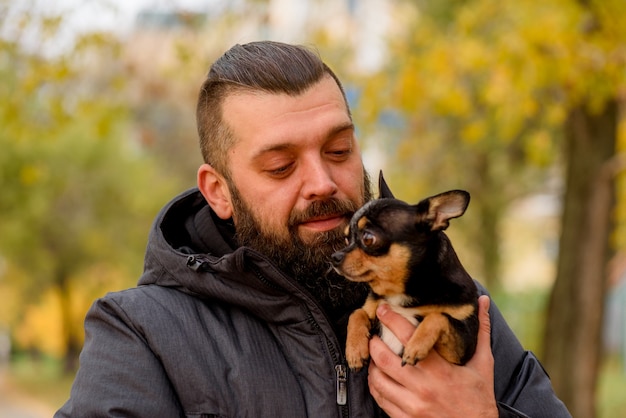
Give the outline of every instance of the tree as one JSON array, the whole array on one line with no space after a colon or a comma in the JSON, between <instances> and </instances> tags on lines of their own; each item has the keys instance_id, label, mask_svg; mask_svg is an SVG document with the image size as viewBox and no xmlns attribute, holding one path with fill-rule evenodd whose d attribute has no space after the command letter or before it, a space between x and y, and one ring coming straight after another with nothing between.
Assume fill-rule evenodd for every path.
<instances>
[{"instance_id":1,"label":"tree","mask_svg":"<svg viewBox=\"0 0 626 418\"><path fill-rule=\"evenodd\" d=\"M404 127L400 139L391 138L387 141L398 162L391 170L396 169L412 182L404 188L423 195L432 189L465 188L472 192L471 210L466 214L467 222L459 226L467 228L468 241L481 243L467 247L474 250L480 260L480 280L493 292L499 291L501 271L500 259L501 223L510 203L525 196L546 178L557 148L551 139L556 136L565 114L563 103L551 99L552 91L533 87L545 84L545 76L539 69L541 57L532 44L539 33L526 34L518 29L517 6L487 1L422 3L429 6L417 13L407 13L403 8L402 15L417 20L404 25L411 30L392 43L393 58L375 82L370 82L364 96L364 105L361 109L373 115L371 119L377 124L376 115L391 108L400 112Z\"/></svg>"},{"instance_id":2,"label":"tree","mask_svg":"<svg viewBox=\"0 0 626 418\"><path fill-rule=\"evenodd\" d=\"M626 6L620 1L592 1L556 0L540 2L501 2L493 0L475 0L468 2L438 2L419 2L421 8L411 30L393 46L395 57L380 78L370 84L367 106L375 116L381 113L381 105L400 110L407 125L407 136L394 144L401 160L424 168L412 168L417 178L449 177L477 192L471 204L485 202L492 206L480 207L482 221L477 223L487 233L472 239L484 246L484 266L495 261L497 250L497 241L498 221L508 202L531 191L543 168L558 162L563 167L564 207L557 276L550 300L542 357L557 392L575 416L595 417L595 392L601 348L600 335L605 287L605 266L609 245L619 101L620 93L626 85L624 40L626 36Z\"/></svg>"},{"instance_id":3,"label":"tree","mask_svg":"<svg viewBox=\"0 0 626 418\"><path fill-rule=\"evenodd\" d=\"M596 416L595 396L602 351L601 336L607 280L607 262L611 253L610 242L615 187L617 142L619 117L619 91L625 84L623 67L626 57L619 40L626 34L623 28L624 7L616 2L580 1L577 49L570 52L575 56L584 80L575 88L565 125L566 185L557 276L549 304L544 342L544 360L559 394L575 416Z\"/></svg>"},{"instance_id":4,"label":"tree","mask_svg":"<svg viewBox=\"0 0 626 418\"><path fill-rule=\"evenodd\" d=\"M6 8L0 16L17 18L22 24L10 35L0 39L0 90L4 99L0 112L0 183L3 191L0 197L0 254L23 273L21 281L7 279L24 300L19 309L26 310L50 290L56 293L60 301L66 369L73 372L82 341L82 319L85 307L78 314L73 299L78 287L90 287L89 283L76 281L95 279L88 274L97 263L109 266L106 270L124 274L128 280L134 281L139 272L146 231L163 198L162 193L170 194L172 181L162 177L139 144L133 141L128 108L125 101L123 68L106 64L118 62L119 44L115 38L103 33L90 33L80 36L70 50L46 54L64 19L57 16L37 16L26 10L14 15L7 4L1 3ZM0 26L5 30L14 20L0 22ZM39 43L33 41L32 33L40 33ZM120 284L114 276L110 281Z\"/></svg>"},{"instance_id":5,"label":"tree","mask_svg":"<svg viewBox=\"0 0 626 418\"><path fill-rule=\"evenodd\" d=\"M615 153L617 118L617 103L613 101L606 104L599 114L584 108L571 109L566 125L567 179L558 263L557 276L548 308L547 322L544 340L543 362L549 368L554 385L562 399L568 405L575 416L595 416L595 394L601 358L603 311L607 280L606 271L614 179L609 165Z\"/></svg>"}]
</instances>

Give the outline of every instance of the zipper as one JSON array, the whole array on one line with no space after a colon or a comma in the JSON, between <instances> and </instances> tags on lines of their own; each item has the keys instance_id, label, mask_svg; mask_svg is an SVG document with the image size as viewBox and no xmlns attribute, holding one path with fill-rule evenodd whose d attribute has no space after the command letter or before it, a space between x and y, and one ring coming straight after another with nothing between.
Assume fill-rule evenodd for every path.
<instances>
[{"instance_id":1,"label":"zipper","mask_svg":"<svg viewBox=\"0 0 626 418\"><path fill-rule=\"evenodd\" d=\"M347 367L341 363L341 355L338 356L333 343L330 339L325 338L332 359L335 364L336 382L336 403L340 408L342 417L349 416L347 404L348 391L347 384L348 379L347 372ZM210 271L209 263L207 259L200 255L191 255L187 257L186 263L187 267L195 271ZM276 284L268 280L255 263L250 263L251 268L256 276L260 280L266 285L273 288L279 288ZM319 325L309 312L309 321L318 331L323 333Z\"/></svg>"},{"instance_id":2,"label":"zipper","mask_svg":"<svg viewBox=\"0 0 626 418\"><path fill-rule=\"evenodd\" d=\"M346 405L347 401L347 373L346 368L343 364L339 364L335 366L336 376L337 400L337 404L342 406Z\"/></svg>"},{"instance_id":3,"label":"zipper","mask_svg":"<svg viewBox=\"0 0 626 418\"><path fill-rule=\"evenodd\" d=\"M249 266L260 281L265 285L271 288L283 290L283 289L271 281L268 280L257 265L254 263L249 263Z\"/></svg>"},{"instance_id":4,"label":"zipper","mask_svg":"<svg viewBox=\"0 0 626 418\"><path fill-rule=\"evenodd\" d=\"M341 416L345 418L349 416L347 401L348 393L348 384L347 367L342 363L340 354L338 355L333 343L329 338L325 338L327 346L333 362L335 363L336 385L336 403L340 408ZM310 313L308 319L312 326L322 333L321 327L319 325L314 319Z\"/></svg>"},{"instance_id":5,"label":"zipper","mask_svg":"<svg viewBox=\"0 0 626 418\"><path fill-rule=\"evenodd\" d=\"M340 409L342 417L347 418L349 414L347 403L348 391L348 383L347 368L342 362L342 358L341 354L338 354L335 348L335 344L329 338L325 337L326 343L332 359L335 364L336 382L336 402ZM268 280L263 272L258 267L255 263L250 263L249 265L259 280L270 287L279 288L276 284ZM319 332L323 334L321 327L309 312L308 316L308 320ZM258 256L271 264L271 262L263 255L253 250L250 250ZM312 299L313 304L317 302ZM304 293L308 293L303 289ZM327 322L330 322L327 317ZM324 311L320 308L322 312Z\"/></svg>"}]
</instances>

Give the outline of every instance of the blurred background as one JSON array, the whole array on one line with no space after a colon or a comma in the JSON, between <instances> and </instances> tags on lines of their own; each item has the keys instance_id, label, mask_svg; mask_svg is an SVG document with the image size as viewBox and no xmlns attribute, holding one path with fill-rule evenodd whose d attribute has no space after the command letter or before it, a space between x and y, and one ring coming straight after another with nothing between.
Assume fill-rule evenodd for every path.
<instances>
[{"instance_id":1,"label":"blurred background","mask_svg":"<svg viewBox=\"0 0 626 418\"><path fill-rule=\"evenodd\" d=\"M468 189L473 198L465 217L454 221L448 231L467 270L487 287L525 347L538 355L574 417L626 417L626 95L626 3L622 0L556 0L532 1L468 0L87 0L0 0L0 417L49 417L67 398L84 338L82 320L92 301L108 292L134 286L140 274L147 235L156 212L175 194L195 184L195 172L201 161L196 141L194 101L210 63L235 43L269 39L314 46L345 83L368 171L376 178L381 168L396 196L413 203L428 195L454 188Z\"/></svg>"}]
</instances>

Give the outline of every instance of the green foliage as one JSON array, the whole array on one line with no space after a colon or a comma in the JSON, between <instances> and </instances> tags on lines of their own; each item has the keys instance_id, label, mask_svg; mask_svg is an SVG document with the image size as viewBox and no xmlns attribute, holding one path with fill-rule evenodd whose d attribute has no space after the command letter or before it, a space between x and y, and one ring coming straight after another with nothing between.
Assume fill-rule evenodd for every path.
<instances>
[{"instance_id":1,"label":"green foliage","mask_svg":"<svg viewBox=\"0 0 626 418\"><path fill-rule=\"evenodd\" d=\"M511 327L525 348L540 355L541 339L543 331L543 315L548 299L548 292L544 289L524 292L504 292L492 295L493 300L497 305ZM626 400L624 396L624 388L626 388L626 375L623 362L615 355L605 357L603 362L598 389L598 418L611 418L624 416L626 412Z\"/></svg>"},{"instance_id":2,"label":"green foliage","mask_svg":"<svg viewBox=\"0 0 626 418\"><path fill-rule=\"evenodd\" d=\"M61 17L37 16L26 10L18 17L24 27L17 35L23 35L28 28L41 35L40 39L30 37L27 44L21 36L0 37L0 135L0 258L10 266L0 278L0 283L22 302L14 306L22 312L0 317L0 324L15 326L25 320L38 322L37 317L60 320L65 328L63 332L77 339L86 307L113 284L118 288L132 285L140 273L147 232L157 210L173 192L177 180L161 174L157 163L135 138L123 67L114 64L120 59L120 45L116 39L105 33L91 33L81 36L70 50L51 53L47 48L62 23ZM16 341L30 344L38 339L30 334ZM57 328L43 324L40 331L52 333ZM34 304L46 302L45 307L33 312ZM69 309L60 319L56 312L60 309ZM0 19L0 29L11 23ZM51 341L56 337L50 334L46 340ZM39 343L32 348L43 349Z\"/></svg>"},{"instance_id":3,"label":"green foliage","mask_svg":"<svg viewBox=\"0 0 626 418\"><path fill-rule=\"evenodd\" d=\"M624 398L624 388L626 388L626 374L624 371L624 364L617 357L613 356L605 359L599 384L598 391L598 416L601 418L610 418L626 416L626 398Z\"/></svg>"},{"instance_id":4,"label":"green foliage","mask_svg":"<svg viewBox=\"0 0 626 418\"><path fill-rule=\"evenodd\" d=\"M485 224L498 231L500 219L514 200L540 190L554 172L551 168L561 163L562 127L570 108L583 104L593 111L600 110L608 99L616 97L626 84L626 51L623 46L626 24L626 4L618 0L581 2L566 0L504 2L496 0L438 1L403 2L403 8L414 6L418 11L397 15L398 26L405 28L403 35L391 40L389 64L366 85L362 105L365 132L381 137L379 128L380 116L391 110L400 113L403 124L383 139L394 164L386 169L390 182L400 186L402 195L412 199L450 188L464 188L473 193L472 207L467 216L477 215L477 229L465 231L488 250L476 255L483 260L484 275L498 275L498 253L497 244L489 242L498 238L497 232L486 233Z\"/></svg>"},{"instance_id":5,"label":"green foliage","mask_svg":"<svg viewBox=\"0 0 626 418\"><path fill-rule=\"evenodd\" d=\"M549 295L547 289L536 289L522 292L501 292L491 296L517 337L525 348L539 355L541 354L542 337L543 333L544 314L547 304Z\"/></svg>"}]
</instances>

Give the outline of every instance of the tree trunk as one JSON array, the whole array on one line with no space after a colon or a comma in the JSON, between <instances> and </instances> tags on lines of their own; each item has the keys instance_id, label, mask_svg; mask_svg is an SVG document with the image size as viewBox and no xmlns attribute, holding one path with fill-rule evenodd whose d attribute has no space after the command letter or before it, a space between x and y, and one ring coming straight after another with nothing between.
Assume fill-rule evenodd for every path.
<instances>
[{"instance_id":1,"label":"tree trunk","mask_svg":"<svg viewBox=\"0 0 626 418\"><path fill-rule=\"evenodd\" d=\"M481 228L480 233L480 248L482 264L483 283L490 292L495 294L500 291L502 286L501 277L501 273L500 238L499 234L501 217L499 208L492 202L488 201L484 201L479 204L480 220L480 224Z\"/></svg>"},{"instance_id":2,"label":"tree trunk","mask_svg":"<svg viewBox=\"0 0 626 418\"><path fill-rule=\"evenodd\" d=\"M57 289L59 293L64 345L66 350L63 361L63 371L65 375L70 375L76 372L78 365L78 358L81 348L81 344L74 325L72 307L72 301L71 288L68 277L63 268L59 268L57 272L55 281Z\"/></svg>"},{"instance_id":3,"label":"tree trunk","mask_svg":"<svg viewBox=\"0 0 626 418\"><path fill-rule=\"evenodd\" d=\"M493 171L493 162L488 154L477 154L474 169L477 176L475 183L477 191L476 195L472 199L474 210L478 215L478 229L474 232L474 236L478 237L480 244L478 248L482 268L481 283L493 294L497 294L501 288L501 277L500 228L504 204L499 196L503 193L501 181Z\"/></svg>"},{"instance_id":4,"label":"tree trunk","mask_svg":"<svg viewBox=\"0 0 626 418\"><path fill-rule=\"evenodd\" d=\"M585 107L576 108L571 111L566 122L565 136L567 165L566 184L556 280L550 297L543 349L543 363L551 377L558 396L565 402L573 416L591 418L595 417L596 386L601 355L601 339L606 281L605 267L607 262L611 211L613 204L613 176L610 163L615 153L618 115L618 102L610 101L600 113L592 113Z\"/></svg>"}]
</instances>

